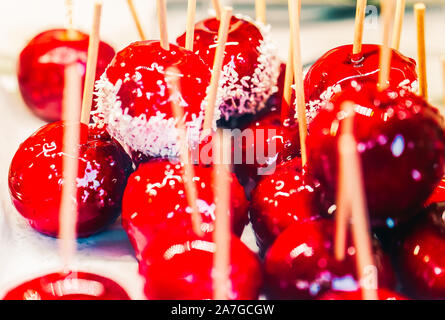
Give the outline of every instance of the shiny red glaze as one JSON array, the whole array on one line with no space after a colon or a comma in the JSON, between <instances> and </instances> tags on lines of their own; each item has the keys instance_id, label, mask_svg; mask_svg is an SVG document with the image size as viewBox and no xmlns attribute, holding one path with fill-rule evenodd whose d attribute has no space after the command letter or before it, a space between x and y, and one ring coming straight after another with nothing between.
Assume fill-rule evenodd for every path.
<instances>
[{"instance_id":1,"label":"shiny red glaze","mask_svg":"<svg viewBox=\"0 0 445 320\"><path fill-rule=\"evenodd\" d=\"M253 23L236 17L232 17L230 24L223 65L231 63L240 80L244 77L250 77L254 74L255 70L259 64L258 59L261 55L258 48L263 37L259 29ZM218 31L220 23L216 18L210 18L199 22L195 25L194 38L194 52L202 58L206 64L212 67L214 62L214 58L216 50ZM185 33L176 40L179 46L185 46ZM256 86L248 80L249 86ZM245 91L250 89L244 85ZM227 104L231 104L230 99Z\"/></svg>"},{"instance_id":2,"label":"shiny red glaze","mask_svg":"<svg viewBox=\"0 0 445 320\"><path fill-rule=\"evenodd\" d=\"M234 140L234 146L235 171L242 185L255 184L264 176L274 172L276 166L285 161L290 160L300 155L300 147L298 123L292 118L286 120L283 126L280 116L278 112L272 112L257 120L248 127L242 129L242 134L248 138L240 138ZM238 156L242 161L236 160Z\"/></svg>"},{"instance_id":3,"label":"shiny red glaze","mask_svg":"<svg viewBox=\"0 0 445 320\"><path fill-rule=\"evenodd\" d=\"M356 277L355 248L349 243L345 260L341 262L336 260L333 252L334 244L335 220L321 219L314 221L305 221L295 222L280 235L267 253L264 266L266 275L266 295L272 299L315 299L329 289L355 290L359 287ZM392 288L395 283L395 277L388 258L377 246L373 252L378 273L378 285Z\"/></svg>"},{"instance_id":4,"label":"shiny red glaze","mask_svg":"<svg viewBox=\"0 0 445 320\"><path fill-rule=\"evenodd\" d=\"M131 44L117 54L106 71L106 76L111 83L116 84L119 79L123 82L117 94L122 104L122 110L128 109L128 114L134 117L144 114L147 119L159 112L166 114L166 118L173 118L171 107L169 89L171 85L167 85L165 70L171 67L177 68L182 75L179 79L184 110L187 121L191 120L193 115L198 115L201 110L201 104L206 95L206 90L210 82L210 69L198 56L187 50L171 44L169 51L163 49L158 41L144 41Z\"/></svg>"},{"instance_id":5,"label":"shiny red glaze","mask_svg":"<svg viewBox=\"0 0 445 320\"><path fill-rule=\"evenodd\" d=\"M443 208L438 208L429 213L426 218L420 223L418 223L409 231L399 247L396 254L400 268L401 281L404 289L409 296L420 299L445 299L445 216Z\"/></svg>"},{"instance_id":6,"label":"shiny red glaze","mask_svg":"<svg viewBox=\"0 0 445 320\"><path fill-rule=\"evenodd\" d=\"M144 251L142 264L147 266L140 268L146 281L144 290L147 298L157 300L196 300L213 299L213 283L212 279L214 244L209 234L204 239L194 235L185 235L172 232L160 234L156 241ZM262 283L262 274L258 258L236 237L232 235L230 245L230 289L228 299L233 300L257 300Z\"/></svg>"},{"instance_id":7,"label":"shiny red glaze","mask_svg":"<svg viewBox=\"0 0 445 320\"><path fill-rule=\"evenodd\" d=\"M439 184L434 190L430 197L427 200L425 204L425 206L432 205L430 204L437 203L441 203L445 202L445 178L441 178L443 179L439 182Z\"/></svg>"},{"instance_id":8,"label":"shiny red glaze","mask_svg":"<svg viewBox=\"0 0 445 320\"><path fill-rule=\"evenodd\" d=\"M41 33L32 39L23 50L20 55L18 65L18 82L21 93L25 102L34 113L39 117L47 121L57 121L61 119L63 91L64 87L64 80L66 67L76 62L84 81L85 76L89 41L89 36L77 30L75 39L68 39L66 29L55 29L46 31ZM99 79L114 56L115 52L113 48L104 42L100 42L96 73L96 79Z\"/></svg>"},{"instance_id":9,"label":"shiny red glaze","mask_svg":"<svg viewBox=\"0 0 445 320\"><path fill-rule=\"evenodd\" d=\"M353 81L353 85L333 97L327 108L333 110L322 110L311 123L307 142L309 170L326 189L331 199L335 199L337 180L338 136L343 122L339 118L339 111L344 101L351 101L356 104L356 115L354 121L354 131L362 163L367 202L372 225L377 226L394 225L411 217L411 213L417 213L444 175L445 153L445 139L443 121L437 110L420 97L406 90L389 90L379 93L373 84L360 85Z\"/></svg>"},{"instance_id":10,"label":"shiny red glaze","mask_svg":"<svg viewBox=\"0 0 445 320\"><path fill-rule=\"evenodd\" d=\"M66 273L53 273L28 281L9 291L2 300L130 300L130 298L124 289L112 280L95 274L80 272L70 272Z\"/></svg>"},{"instance_id":11,"label":"shiny red glaze","mask_svg":"<svg viewBox=\"0 0 445 320\"><path fill-rule=\"evenodd\" d=\"M22 143L13 158L9 172L9 189L14 206L29 222L31 226L41 233L54 237L58 235L59 212L62 188L63 160L64 156L62 152L64 122L56 122L44 126ZM121 202L127 179L132 170L131 160L118 143L111 139L106 132L98 129L92 129L88 130L87 126L81 124L81 144L79 148L79 172L77 180L78 192L77 200L78 204L78 213L77 232L79 237L87 237L103 229L117 218L121 209Z\"/></svg>"},{"instance_id":12,"label":"shiny red glaze","mask_svg":"<svg viewBox=\"0 0 445 320\"><path fill-rule=\"evenodd\" d=\"M362 294L360 290L354 291L331 291L327 292L320 297L319 300L364 300ZM379 288L377 291L378 300L408 300L408 298L400 294L390 290L382 288Z\"/></svg>"},{"instance_id":13,"label":"shiny red glaze","mask_svg":"<svg viewBox=\"0 0 445 320\"><path fill-rule=\"evenodd\" d=\"M178 163L172 163L167 160L154 160L150 162L141 164L137 170L130 176L124 195L122 213L122 223L136 252L136 256L140 259L140 255L144 248L162 233L193 233L191 226L191 210L188 205L184 185L182 181L183 167ZM198 196L197 204L203 220L202 229L206 232L212 232L214 228L214 212L215 208L213 190L212 175L213 169L210 167L194 166L195 174L195 180ZM232 220L233 232L240 237L248 221L247 211L249 204L244 194L244 190L233 174L232 177L231 192Z\"/></svg>"},{"instance_id":14,"label":"shiny red glaze","mask_svg":"<svg viewBox=\"0 0 445 320\"><path fill-rule=\"evenodd\" d=\"M362 48L362 54L355 56L352 53L353 45L346 45L335 48L327 52L311 66L306 75L304 84L305 90L305 96L307 101L318 100L323 92L328 88L337 84L341 85L352 80L376 83L378 82L380 51L380 45L370 44L364 44ZM414 60L406 57L396 50L392 50L391 68L389 79L391 87L397 88L401 82L407 79L411 82L417 79L416 64Z\"/></svg>"},{"instance_id":15,"label":"shiny red glaze","mask_svg":"<svg viewBox=\"0 0 445 320\"><path fill-rule=\"evenodd\" d=\"M265 177L261 180L253 191L250 210L250 217L260 251L264 252L283 231L296 221L305 221L319 217L323 214L319 201L322 197L322 189L319 183L307 174L301 167L301 159L296 158L279 166L274 174Z\"/></svg>"}]
</instances>

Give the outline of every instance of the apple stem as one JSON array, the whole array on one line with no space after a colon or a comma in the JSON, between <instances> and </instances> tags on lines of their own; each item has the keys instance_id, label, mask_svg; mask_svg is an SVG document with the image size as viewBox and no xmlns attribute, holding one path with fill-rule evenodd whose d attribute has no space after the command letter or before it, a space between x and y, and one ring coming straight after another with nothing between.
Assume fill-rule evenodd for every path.
<instances>
[{"instance_id":1,"label":"apple stem","mask_svg":"<svg viewBox=\"0 0 445 320\"><path fill-rule=\"evenodd\" d=\"M425 12L426 8L424 3L416 3L414 6L414 10L416 22L417 36L417 42L418 62L419 84L419 93L424 99L428 99L428 87L426 65L426 56L425 33Z\"/></svg>"},{"instance_id":2,"label":"apple stem","mask_svg":"<svg viewBox=\"0 0 445 320\"><path fill-rule=\"evenodd\" d=\"M213 263L214 268L212 273L213 277L214 300L227 300L230 283L230 242L231 238L230 207L230 177L231 168L230 161L224 161L224 157L231 154L231 138L219 129L215 135L213 141L214 162L213 175L214 201L216 205L215 214L216 219L215 224L215 229L213 235L213 239L216 246Z\"/></svg>"},{"instance_id":3,"label":"apple stem","mask_svg":"<svg viewBox=\"0 0 445 320\"><path fill-rule=\"evenodd\" d=\"M203 236L203 232L201 228L202 222L201 214L199 211L197 204L197 189L194 180L195 174L188 147L187 138L187 131L184 123L185 119L183 108L178 103L179 97L177 96L181 95L181 88L179 80L180 71L174 67L169 67L166 72L167 77L166 80L169 91L172 111L176 121L176 127L178 132L180 160L184 167L182 178L183 180L187 199L189 207L192 209L191 217L193 230L198 236Z\"/></svg>"},{"instance_id":4,"label":"apple stem","mask_svg":"<svg viewBox=\"0 0 445 320\"><path fill-rule=\"evenodd\" d=\"M77 203L77 189L76 180L78 172L79 145L80 127L78 120L81 102L81 78L76 64L72 64L66 68L65 75L65 86L63 96L63 101L62 120L64 121L63 142L63 180L59 218L59 228L60 250L64 271L68 271L72 261L76 248Z\"/></svg>"},{"instance_id":5,"label":"apple stem","mask_svg":"<svg viewBox=\"0 0 445 320\"><path fill-rule=\"evenodd\" d=\"M405 11L406 4L406 0L397 0L396 7L395 19L394 22L392 44L392 48L399 51L401 36L403 23Z\"/></svg>"},{"instance_id":6,"label":"apple stem","mask_svg":"<svg viewBox=\"0 0 445 320\"><path fill-rule=\"evenodd\" d=\"M94 85L95 81L97 65L99 47L100 37L100 29L102 6L102 1L96 0L94 4L94 8L93 21L92 28L89 40L88 54L86 70L84 89L83 94L81 114L81 122L88 126L90 121L90 116L93 98Z\"/></svg>"},{"instance_id":7,"label":"apple stem","mask_svg":"<svg viewBox=\"0 0 445 320\"><path fill-rule=\"evenodd\" d=\"M225 51L230 25L233 9L230 7L225 7L222 11L222 15L219 28L218 37L218 42L215 54L212 73L211 80L208 93L206 98L207 102L204 119L203 128L203 136L208 135L212 131L214 118L214 113L216 104L218 89L222 71Z\"/></svg>"},{"instance_id":8,"label":"apple stem","mask_svg":"<svg viewBox=\"0 0 445 320\"><path fill-rule=\"evenodd\" d=\"M133 0L127 0L127 3L133 19L139 35L141 41L145 41L147 39L145 35L144 31L139 18L138 15L137 11L134 4Z\"/></svg>"}]
</instances>

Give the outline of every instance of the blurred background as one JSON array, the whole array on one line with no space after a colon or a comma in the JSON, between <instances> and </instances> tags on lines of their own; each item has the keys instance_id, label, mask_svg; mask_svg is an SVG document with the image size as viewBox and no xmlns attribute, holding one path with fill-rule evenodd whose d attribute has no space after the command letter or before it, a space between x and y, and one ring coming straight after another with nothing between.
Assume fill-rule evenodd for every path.
<instances>
[{"instance_id":1,"label":"blurred background","mask_svg":"<svg viewBox=\"0 0 445 320\"><path fill-rule=\"evenodd\" d=\"M16 60L19 53L29 40L39 32L49 28L64 26L66 13L64 0L20 0L8 1L2 0L0 4L0 66L1 82L13 91L15 83L4 79L6 74L14 74ZM355 0L303 0L302 21L302 55L305 63L311 63L328 50L336 46L352 42L355 8ZM441 80L440 56L445 53L445 42L442 35L445 28L445 0L426 0L427 10L426 26L430 91L431 98L439 101L442 89ZM102 38L119 50L139 38L125 0L104 0L102 31ZM281 58L286 59L288 44L288 25L287 0L268 0L267 20L272 26L273 37L279 49L278 53ZM186 16L186 0L168 0L168 18L169 36L171 41L184 32ZM415 26L412 8L415 1L408 0L400 50L406 55L416 58ZM158 34L155 7L156 0L133 0L138 11L144 28L149 38L157 38ZM369 4L364 38L364 42L379 42L382 37L378 18L378 1L370 0ZM92 15L92 0L74 0L74 25L84 31L89 31ZM254 0L220 0L225 4L232 5L237 13L254 16ZM211 9L211 0L197 0L197 19L205 18Z\"/></svg>"}]
</instances>

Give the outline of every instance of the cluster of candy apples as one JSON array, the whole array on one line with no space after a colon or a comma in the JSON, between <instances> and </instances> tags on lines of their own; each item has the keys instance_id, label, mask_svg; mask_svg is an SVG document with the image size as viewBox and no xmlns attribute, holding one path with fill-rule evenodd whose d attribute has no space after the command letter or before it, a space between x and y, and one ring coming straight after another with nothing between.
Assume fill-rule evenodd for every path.
<instances>
[{"instance_id":1,"label":"cluster of candy apples","mask_svg":"<svg viewBox=\"0 0 445 320\"><path fill-rule=\"evenodd\" d=\"M293 114L283 121L280 110L282 88L278 88L279 66L264 31L246 18L232 17L227 43L238 43L227 46L222 79L217 101L214 124L252 130L254 139L241 140L233 144L234 153L239 149L244 160L252 144L256 153L269 154L269 159L236 165L232 175L230 209L232 225L230 252L230 290L228 297L232 299L257 299L262 288L269 299L347 299L360 297L360 285L356 275L355 246L348 242L346 260L337 262L333 253L335 198L337 191L339 133L346 115L340 107L347 100L355 105L354 129L363 168L365 189L371 224L378 235L384 234L390 238L391 255L384 251L377 236L373 247L380 288L379 298L404 298L393 291L397 282L393 265L398 269L405 294L411 297L445 298L444 272L441 245L445 240L440 206L433 204L428 215L425 206L441 199L439 191L429 199L444 174L445 154L445 136L443 119L435 108L414 93L417 78L414 61L393 50L388 88L380 89L377 84L380 46L364 45L360 54L352 55L352 46L343 46L330 51L312 66L305 79L309 133L307 141L308 166L301 165L298 124ZM215 207L211 164L194 164L198 211L202 219L200 236L193 229L184 180L184 165L171 159L178 156L178 133L171 107L173 101L184 109L188 140L192 146L201 146L201 131L219 23L217 19L211 18L196 24L193 52L183 48L184 35L166 51L159 41L144 41L131 44L116 55L97 83L97 108L94 112L95 126L82 126L81 151L78 184L78 235L87 236L100 230L122 211L122 222L136 253L141 273L145 279L145 295L151 299L212 299L212 271L215 246L211 236L215 226ZM60 169L64 155L61 151L62 128L70 124L57 122L43 127L21 145L11 164L9 183L13 203L38 231L53 236L58 234L58 211L62 183ZM258 258L241 242L240 237L249 219L248 211L264 263L262 269ZM173 66L177 69L181 90L172 95L166 71ZM260 137L258 129L274 129L275 135ZM48 183L36 192L34 185L36 180ZM40 101L49 101L38 92L33 97ZM277 168L273 171L267 171L272 162ZM271 154L268 150L274 142L275 149Z\"/></svg>"}]
</instances>

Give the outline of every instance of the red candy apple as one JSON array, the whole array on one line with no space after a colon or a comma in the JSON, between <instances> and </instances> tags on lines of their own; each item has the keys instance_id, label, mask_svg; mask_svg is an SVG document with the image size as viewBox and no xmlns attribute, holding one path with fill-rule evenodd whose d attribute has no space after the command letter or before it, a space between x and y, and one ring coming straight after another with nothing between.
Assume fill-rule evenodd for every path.
<instances>
[{"instance_id":1,"label":"red candy apple","mask_svg":"<svg viewBox=\"0 0 445 320\"><path fill-rule=\"evenodd\" d=\"M419 223L414 224L411 229L406 231L406 234L397 250L396 255L400 271L402 286L408 295L414 298L423 299L445 299L445 217L443 208L437 208L432 211Z\"/></svg>"},{"instance_id":2,"label":"red candy apple","mask_svg":"<svg viewBox=\"0 0 445 320\"><path fill-rule=\"evenodd\" d=\"M345 116L340 110L342 103L349 100L355 104L354 132L362 164L368 208L373 226L392 226L410 217L411 213L416 213L423 205L443 176L445 160L445 141L443 121L437 110L420 97L404 89L377 91L374 84L359 84L354 81L349 87L333 97L324 110L320 112L309 127L310 133L307 141L309 170L326 189L331 199L335 198L337 183L338 136Z\"/></svg>"},{"instance_id":3,"label":"red candy apple","mask_svg":"<svg viewBox=\"0 0 445 320\"><path fill-rule=\"evenodd\" d=\"M123 288L113 281L107 278L95 274L80 272L70 272L66 273L55 273L46 275L26 282L9 291L2 300L130 300L130 298Z\"/></svg>"},{"instance_id":4,"label":"red candy apple","mask_svg":"<svg viewBox=\"0 0 445 320\"><path fill-rule=\"evenodd\" d=\"M41 118L48 121L57 121L61 119L63 91L64 89L64 76L66 67L72 63L77 62L79 71L85 77L89 39L88 35L75 30L75 38L68 38L68 31L64 29L47 30L41 33L32 39L23 50L20 55L18 65L18 82L21 93L25 102L34 113ZM104 42L100 42L96 73L97 80L115 55L114 49Z\"/></svg>"},{"instance_id":5,"label":"red candy apple","mask_svg":"<svg viewBox=\"0 0 445 320\"><path fill-rule=\"evenodd\" d=\"M445 202L445 178L442 178L437 187L436 187L431 195L428 199L425 204L427 206L434 203L441 203Z\"/></svg>"},{"instance_id":6,"label":"red candy apple","mask_svg":"<svg viewBox=\"0 0 445 320\"><path fill-rule=\"evenodd\" d=\"M141 263L147 265L141 269L146 282L144 291L148 299L161 300L201 300L213 298L213 255L215 251L215 245L208 234L204 239L194 235L186 235L173 232L169 233L165 232L159 235L155 242L144 251ZM262 283L262 274L259 262L254 253L249 250L237 237L232 236L230 244L230 282L228 300L257 300Z\"/></svg>"},{"instance_id":7,"label":"red candy apple","mask_svg":"<svg viewBox=\"0 0 445 320\"><path fill-rule=\"evenodd\" d=\"M359 82L364 81L378 83L380 52L380 46L373 44L364 44L361 53L357 55L353 55L353 45L346 45L335 48L327 52L316 62L311 67L308 71L305 78L305 96L307 101L311 101L322 100L335 92L341 91L343 85L353 80ZM396 89L399 85L406 86L411 86L413 82L417 80L416 64L414 60L404 56L396 50L392 50L392 56L390 74L389 78L391 87Z\"/></svg>"},{"instance_id":8,"label":"red candy apple","mask_svg":"<svg viewBox=\"0 0 445 320\"><path fill-rule=\"evenodd\" d=\"M322 189L319 183L307 174L301 167L301 160L297 158L289 162L284 163L278 167L275 173L264 177L258 184L252 193L252 198L250 212L250 217L260 251L264 252L283 231L296 221L304 221L314 219L321 216L322 208L319 204L322 197ZM316 213L315 217L312 213Z\"/></svg>"},{"instance_id":9,"label":"red candy apple","mask_svg":"<svg viewBox=\"0 0 445 320\"><path fill-rule=\"evenodd\" d=\"M182 178L183 166L178 163L172 163L166 160L154 160L141 164L137 170L130 176L123 200L122 219L123 225L127 233L139 259L143 249L162 233L193 233L191 222L191 209L188 205ZM195 182L198 197L197 206L202 215L203 223L201 229L205 232L212 232L214 228L215 208L212 180L212 167L195 166ZM248 221L247 210L249 204L245 197L243 188L232 174L231 195L232 217L233 232L240 237Z\"/></svg>"},{"instance_id":10,"label":"red candy apple","mask_svg":"<svg viewBox=\"0 0 445 320\"><path fill-rule=\"evenodd\" d=\"M178 156L176 122L171 109L171 102L176 101L184 110L186 126L188 130L188 137L191 142L197 142L203 119L206 91L209 84L211 75L209 67L194 53L171 44L169 51L163 49L158 41L145 41L131 44L117 54L97 85L98 107L94 118L96 122L105 123L110 134L135 154L140 153L148 157L161 157ZM175 67L179 72L181 91L174 95L170 96L167 70L171 67Z\"/></svg>"},{"instance_id":11,"label":"red candy apple","mask_svg":"<svg viewBox=\"0 0 445 320\"><path fill-rule=\"evenodd\" d=\"M263 176L273 173L277 165L300 155L300 146L298 124L292 117L286 121L283 126L278 112L272 112L253 122L248 128L243 128L239 135L235 135L233 149L233 153L235 166L235 171L240 182L247 190L251 190L260 179Z\"/></svg>"},{"instance_id":12,"label":"red candy apple","mask_svg":"<svg viewBox=\"0 0 445 320\"><path fill-rule=\"evenodd\" d=\"M275 49L271 43L266 31L247 19L233 16L231 20L226 47L222 77L222 84L219 94L222 119L228 120L233 117L237 117L244 114L253 114L262 109L266 101L277 89L277 81L279 74L279 62L275 55ZM219 21L215 18L210 18L199 22L195 25L194 42L194 50L209 66L213 66L219 26ZM177 39L177 43L181 46L185 46L185 34Z\"/></svg>"},{"instance_id":13,"label":"red candy apple","mask_svg":"<svg viewBox=\"0 0 445 320\"><path fill-rule=\"evenodd\" d=\"M59 212L63 182L62 176L63 170L63 158L68 155L62 154L63 135L64 127L68 125L63 122L56 122L42 127L21 144L12 161L9 172L9 189L14 206L29 222L31 226L41 233L54 237L58 235ZM120 213L121 207L121 202L127 179L132 170L131 160L118 143L110 138L105 131L93 128L88 130L88 126L81 124L81 143L79 147L79 170L77 181L78 193L77 197L78 211L77 233L79 237L85 237L93 234L101 230L116 219Z\"/></svg>"},{"instance_id":14,"label":"red candy apple","mask_svg":"<svg viewBox=\"0 0 445 320\"><path fill-rule=\"evenodd\" d=\"M363 298L361 290L357 290L353 291L331 291L327 292L320 297L319 300L363 300ZM377 289L378 300L407 300L409 299L400 294L388 289L383 288Z\"/></svg>"},{"instance_id":15,"label":"red candy apple","mask_svg":"<svg viewBox=\"0 0 445 320\"><path fill-rule=\"evenodd\" d=\"M356 276L355 256L356 252L354 245L348 245L345 260L341 262L336 260L334 256L334 243L335 221L326 219L321 219L314 221L300 221L293 224L281 234L270 248L265 258L266 290L268 297L274 299L315 299L328 290L358 290L358 282ZM389 258L377 247L374 256L378 274L378 284L391 288L395 282L394 274L390 265Z\"/></svg>"}]
</instances>

